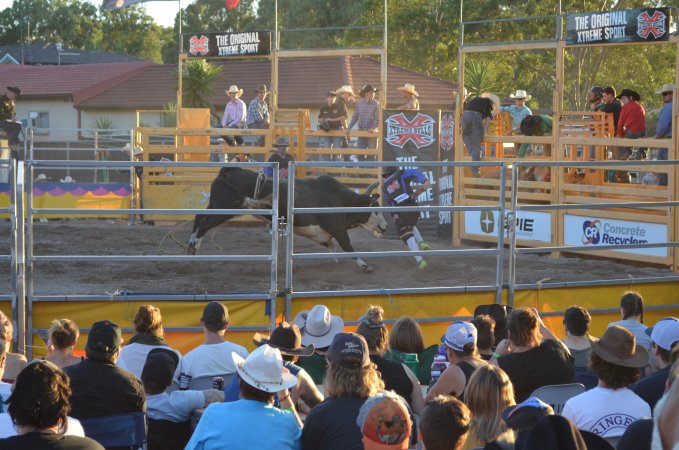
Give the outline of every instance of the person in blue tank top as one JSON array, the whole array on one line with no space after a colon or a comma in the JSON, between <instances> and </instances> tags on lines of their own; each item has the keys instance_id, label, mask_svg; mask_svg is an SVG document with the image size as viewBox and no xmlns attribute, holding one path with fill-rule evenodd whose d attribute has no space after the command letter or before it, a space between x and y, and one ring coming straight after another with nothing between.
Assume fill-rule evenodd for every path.
<instances>
[{"instance_id":1,"label":"person in blue tank top","mask_svg":"<svg viewBox=\"0 0 679 450\"><path fill-rule=\"evenodd\" d=\"M416 198L430 187L431 183L422 172L414 168L406 168L400 169L385 167L384 169L382 186L383 196L390 206L417 206ZM431 250L430 246L425 242L416 226L421 213L414 211L399 213L391 213L400 237L409 249L413 251L424 250ZM420 255L415 256L419 269L423 270L427 268L428 264ZM414 190L412 184L420 185Z\"/></svg>"}]
</instances>

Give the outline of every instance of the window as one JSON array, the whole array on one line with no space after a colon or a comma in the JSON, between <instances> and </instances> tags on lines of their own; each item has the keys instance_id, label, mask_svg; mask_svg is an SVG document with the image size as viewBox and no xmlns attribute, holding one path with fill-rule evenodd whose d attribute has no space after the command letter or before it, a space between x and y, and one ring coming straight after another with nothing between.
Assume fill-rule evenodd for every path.
<instances>
[{"instance_id":1,"label":"window","mask_svg":"<svg viewBox=\"0 0 679 450\"><path fill-rule=\"evenodd\" d=\"M49 112L40 112L30 111L29 116L30 123L32 128L41 130L35 133L42 134L48 134L49 124Z\"/></svg>"}]
</instances>

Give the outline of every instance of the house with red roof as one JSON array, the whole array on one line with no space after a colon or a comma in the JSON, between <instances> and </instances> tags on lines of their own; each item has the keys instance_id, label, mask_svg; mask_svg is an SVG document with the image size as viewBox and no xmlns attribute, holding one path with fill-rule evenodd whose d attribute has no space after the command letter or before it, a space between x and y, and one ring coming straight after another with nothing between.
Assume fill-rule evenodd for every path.
<instances>
[{"instance_id":1,"label":"house with red roof","mask_svg":"<svg viewBox=\"0 0 679 450\"><path fill-rule=\"evenodd\" d=\"M19 86L22 90L22 96L17 103L18 118L33 123L34 127L56 129L83 129L94 128L94 123L101 118L108 118L116 129L130 129L136 125L136 111L141 110L162 110L165 104L176 102L177 66L140 62L51 66L0 65L0 86ZM380 62L368 57L315 57L309 58L284 59L279 62L279 108L309 108L314 124L318 109L325 103L325 93L350 83L356 92L365 84L380 85ZM271 61L261 60L213 61L223 69L213 87L214 94L208 99L220 116L228 99L223 91L234 84L244 89L243 99L247 104L254 97L257 87L264 82L271 89ZM389 64L388 69L388 106L394 107L404 102L397 88L407 83L414 84L420 96L421 109L448 109L452 107L456 88L451 82L432 77ZM159 126L160 113L141 115L141 121L148 126Z\"/></svg>"}]
</instances>

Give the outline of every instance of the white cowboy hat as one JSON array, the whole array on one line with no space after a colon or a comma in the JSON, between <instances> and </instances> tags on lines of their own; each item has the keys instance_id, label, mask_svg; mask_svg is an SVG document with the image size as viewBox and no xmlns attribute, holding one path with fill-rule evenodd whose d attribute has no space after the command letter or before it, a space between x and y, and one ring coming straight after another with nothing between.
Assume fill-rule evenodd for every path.
<instances>
[{"instance_id":1,"label":"white cowboy hat","mask_svg":"<svg viewBox=\"0 0 679 450\"><path fill-rule=\"evenodd\" d=\"M34 180L34 182L46 181L48 180L45 174L44 173L40 173Z\"/></svg>"},{"instance_id":2,"label":"white cowboy hat","mask_svg":"<svg viewBox=\"0 0 679 450\"><path fill-rule=\"evenodd\" d=\"M409 83L405 83L403 87L399 87L396 89L407 93L408 93L417 97L419 96L418 92L415 90L415 86L414 85Z\"/></svg>"},{"instance_id":3,"label":"white cowboy hat","mask_svg":"<svg viewBox=\"0 0 679 450\"><path fill-rule=\"evenodd\" d=\"M243 89L240 89L236 86L238 85L231 85L228 90L225 90L225 92L228 96L229 93L235 93L239 96L241 96L243 92Z\"/></svg>"},{"instance_id":4,"label":"white cowboy hat","mask_svg":"<svg viewBox=\"0 0 679 450\"><path fill-rule=\"evenodd\" d=\"M662 87L655 91L655 93L660 94L661 94L665 92L672 92L675 90L676 86L673 84L667 83L669 84L664 84Z\"/></svg>"},{"instance_id":5,"label":"white cowboy hat","mask_svg":"<svg viewBox=\"0 0 679 450\"><path fill-rule=\"evenodd\" d=\"M306 310L301 312L296 315L293 321L300 329L302 333L302 344L307 345L314 344L316 348L322 348L330 346L335 335L343 331L344 325L343 319L338 316L332 316L328 308L323 305L315 305L310 311Z\"/></svg>"},{"instance_id":6,"label":"white cowboy hat","mask_svg":"<svg viewBox=\"0 0 679 450\"><path fill-rule=\"evenodd\" d=\"M524 90L516 90L515 94L510 94L510 98L515 99L524 99L527 103L532 97L532 95L528 95L526 91Z\"/></svg>"},{"instance_id":7,"label":"white cowboy hat","mask_svg":"<svg viewBox=\"0 0 679 450\"><path fill-rule=\"evenodd\" d=\"M60 179L60 182L65 183L74 183L75 181L71 176L67 176L63 179Z\"/></svg>"},{"instance_id":8,"label":"white cowboy hat","mask_svg":"<svg viewBox=\"0 0 679 450\"><path fill-rule=\"evenodd\" d=\"M266 392L273 393L290 388L297 385L297 378L284 368L280 350L273 348L265 344L256 349L245 359L236 353L232 351L232 358L241 379L249 385L255 388Z\"/></svg>"},{"instance_id":9,"label":"white cowboy hat","mask_svg":"<svg viewBox=\"0 0 679 450\"><path fill-rule=\"evenodd\" d=\"M495 111L499 111L501 106L501 102L499 97L496 95L491 93L485 92L481 94L482 99L483 98L487 98L491 100L494 103L495 107Z\"/></svg>"},{"instance_id":10,"label":"white cowboy hat","mask_svg":"<svg viewBox=\"0 0 679 450\"><path fill-rule=\"evenodd\" d=\"M352 95L351 96L355 97L356 96L351 85L344 85L335 91L335 92L338 97L344 93L348 93Z\"/></svg>"}]
</instances>

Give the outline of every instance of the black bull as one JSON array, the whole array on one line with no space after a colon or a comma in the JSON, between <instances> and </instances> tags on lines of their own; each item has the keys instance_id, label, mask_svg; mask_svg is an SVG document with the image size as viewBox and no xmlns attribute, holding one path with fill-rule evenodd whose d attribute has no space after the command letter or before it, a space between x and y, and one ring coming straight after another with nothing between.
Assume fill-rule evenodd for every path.
<instances>
[{"instance_id":1,"label":"black bull","mask_svg":"<svg viewBox=\"0 0 679 450\"><path fill-rule=\"evenodd\" d=\"M333 237L345 252L354 252L347 230L358 227L362 227L371 231L378 237L387 229L387 223L382 214L373 212L357 213L345 213L340 211L336 213L316 214L300 214L295 216L294 227L295 233L309 238L333 251ZM239 168L224 167L212 183L209 202L207 209L239 209L244 207L257 209L271 207L273 183L270 179L264 179L255 172ZM298 179L295 183L295 207L359 207L378 206L379 194L370 194L370 188L363 194L356 193L333 178L325 175L316 178ZM208 230L236 216L234 215L213 215L197 214L195 218L187 253L196 254L202 238ZM278 217L285 218L287 214L287 181L280 181ZM354 258L361 269L369 269L368 265L359 258Z\"/></svg>"}]
</instances>

